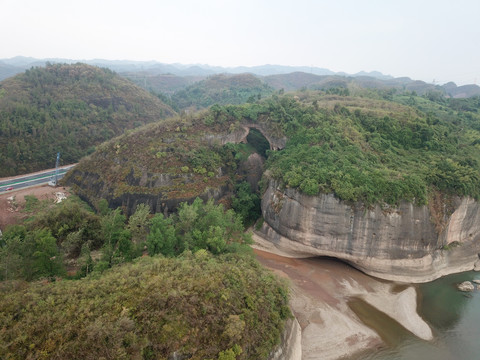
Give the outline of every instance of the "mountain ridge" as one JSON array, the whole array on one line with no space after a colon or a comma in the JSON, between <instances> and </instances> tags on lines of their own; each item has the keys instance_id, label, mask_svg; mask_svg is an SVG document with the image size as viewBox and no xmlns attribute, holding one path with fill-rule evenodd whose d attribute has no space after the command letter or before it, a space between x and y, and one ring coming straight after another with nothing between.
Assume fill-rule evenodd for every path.
<instances>
[{"instance_id":1,"label":"mountain ridge","mask_svg":"<svg viewBox=\"0 0 480 360\"><path fill-rule=\"evenodd\" d=\"M135 78L134 74L141 74L145 78L168 74L183 77L188 77L188 81L183 81L185 85L191 84L192 78L198 79L218 74L235 74L250 73L260 77L301 73L312 76L331 76L349 78L372 78L376 83L375 87L383 88L387 87L415 91L422 94L430 90L437 90L445 94L443 96L463 98L480 95L480 87L474 84L457 85L451 81L441 85L430 84L424 81L412 79L408 77L400 77L396 78L390 75L386 75L378 71L362 71L352 74L344 72L336 72L323 68L311 66L292 66L269 64L247 67L249 66L225 67L202 64L182 64L178 63L168 64L152 60L148 61L122 60L90 59L77 60L61 58L38 59L31 57L18 56L7 59L0 59L0 80L7 78L24 71L34 66L44 66L49 63L61 63L72 64L80 62L95 66L108 68L130 79ZM303 87L308 87L307 83L291 90L298 90ZM173 89L166 89L166 93L173 93ZM134 81L139 85L139 81Z\"/></svg>"},{"instance_id":2,"label":"mountain ridge","mask_svg":"<svg viewBox=\"0 0 480 360\"><path fill-rule=\"evenodd\" d=\"M335 72L325 68L310 66L295 66L271 64L266 64L254 66L242 66L230 67L214 66L206 64L183 64L177 63L169 64L156 61L115 60L97 59L79 59L51 58L39 59L31 57L17 56L16 57L0 59L0 65L5 65L16 68L18 72L22 72L32 66L44 65L48 62L59 63L73 63L80 62L92 65L107 67L114 71L125 72L139 70L151 70L155 73L160 74L165 74L170 73L183 76L197 76L201 75L206 76L221 73L229 73L236 74L248 72L258 75L265 76L279 74L285 74L293 72L302 72L311 73L317 75L335 75L364 76L364 75L386 79L392 79L394 76L382 74L379 70L370 72L362 71L352 74L344 72Z\"/></svg>"}]
</instances>

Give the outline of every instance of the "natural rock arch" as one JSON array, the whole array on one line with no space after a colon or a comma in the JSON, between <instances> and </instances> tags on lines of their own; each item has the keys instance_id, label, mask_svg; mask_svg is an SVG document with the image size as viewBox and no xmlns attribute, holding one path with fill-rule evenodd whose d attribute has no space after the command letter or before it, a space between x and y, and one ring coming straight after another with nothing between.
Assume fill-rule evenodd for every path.
<instances>
[{"instance_id":1,"label":"natural rock arch","mask_svg":"<svg viewBox=\"0 0 480 360\"><path fill-rule=\"evenodd\" d=\"M271 149L271 145L270 143L262 133L258 130L254 128L251 128L246 138L247 142L255 149L256 153L266 159L267 157L267 150Z\"/></svg>"},{"instance_id":2,"label":"natural rock arch","mask_svg":"<svg viewBox=\"0 0 480 360\"><path fill-rule=\"evenodd\" d=\"M263 136L268 142L270 146L270 150L280 150L284 148L286 144L286 137L277 137L273 136L260 124L255 124L252 123L243 125L245 132L243 137L240 142L247 143L247 137L249 134L251 129L255 129L260 132Z\"/></svg>"}]
</instances>

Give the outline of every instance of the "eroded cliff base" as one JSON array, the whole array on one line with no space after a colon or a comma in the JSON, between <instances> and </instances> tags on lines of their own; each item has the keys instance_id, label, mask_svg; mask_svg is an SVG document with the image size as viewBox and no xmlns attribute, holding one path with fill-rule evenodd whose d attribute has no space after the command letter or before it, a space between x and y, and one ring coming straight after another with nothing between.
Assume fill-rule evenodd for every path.
<instances>
[{"instance_id":1,"label":"eroded cliff base","mask_svg":"<svg viewBox=\"0 0 480 360\"><path fill-rule=\"evenodd\" d=\"M395 284L377 280L362 273L342 262L326 258L293 259L282 256L266 241L254 235L256 255L261 263L281 276L289 279L291 286L290 306L301 327L301 349L302 359L336 359L352 356L357 353L381 348L389 344L390 339L395 337L398 332L413 335L428 341L433 338L432 331L425 321L417 313L417 295L415 287ZM380 322L369 322L369 318L380 319Z\"/></svg>"},{"instance_id":2,"label":"eroded cliff base","mask_svg":"<svg viewBox=\"0 0 480 360\"><path fill-rule=\"evenodd\" d=\"M427 282L448 274L472 270L479 258L480 248L480 205L471 198L455 198L453 210L445 219L441 227L437 224L428 206L415 206L411 203L403 202L398 207L382 208L379 204L368 209L360 204L347 204L331 194L321 194L315 197L305 195L293 189L282 189L275 181L271 180L262 200L262 213L265 220L258 234L268 241L285 256L296 257L330 256L346 261L369 275L388 280L407 283Z\"/></svg>"}]
</instances>

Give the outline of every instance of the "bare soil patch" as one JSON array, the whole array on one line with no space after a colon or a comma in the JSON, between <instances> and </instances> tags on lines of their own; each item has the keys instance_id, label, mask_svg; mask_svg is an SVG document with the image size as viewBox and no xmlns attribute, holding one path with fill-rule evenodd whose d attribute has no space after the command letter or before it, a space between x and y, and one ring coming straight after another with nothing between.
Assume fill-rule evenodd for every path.
<instances>
[{"instance_id":1,"label":"bare soil patch","mask_svg":"<svg viewBox=\"0 0 480 360\"><path fill-rule=\"evenodd\" d=\"M27 188L0 194L0 230L4 230L8 225L17 224L26 218L30 216L28 213L24 212L25 206L25 196L30 195L37 197L40 201L45 200L51 200L53 205L56 198L56 192L63 192L67 197L71 195L69 188L65 187L51 187L47 185L42 185L42 186ZM12 196L14 200L11 200Z\"/></svg>"}]
</instances>

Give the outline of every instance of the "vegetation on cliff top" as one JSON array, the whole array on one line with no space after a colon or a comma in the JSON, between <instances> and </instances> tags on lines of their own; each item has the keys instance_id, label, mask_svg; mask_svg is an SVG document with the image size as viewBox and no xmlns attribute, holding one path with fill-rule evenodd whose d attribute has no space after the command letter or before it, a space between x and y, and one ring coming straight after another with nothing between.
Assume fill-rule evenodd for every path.
<instances>
[{"instance_id":1,"label":"vegetation on cliff top","mask_svg":"<svg viewBox=\"0 0 480 360\"><path fill-rule=\"evenodd\" d=\"M480 197L480 181L479 164L480 154L479 139L480 101L475 98L462 100L461 104L471 106L470 110L458 111L459 102L454 99L431 99L403 93L394 96L393 92L370 92L368 97L339 96L329 95L320 97L310 93L300 94L299 102L286 98L280 102L283 109L290 116L290 120L282 124L289 139L285 149L270 156L267 165L274 178L281 179L286 186L297 188L310 195L333 192L341 199L349 201L361 201L367 204L382 202L396 204L402 199L422 204L426 203L431 189L457 195Z\"/></svg>"},{"instance_id":2,"label":"vegetation on cliff top","mask_svg":"<svg viewBox=\"0 0 480 360\"><path fill-rule=\"evenodd\" d=\"M430 93L422 97L409 92L397 93L393 90L357 90L353 93L345 89L331 89L326 92L301 92L267 98L252 104L213 106L207 111L182 120L173 121L171 126L155 125L111 142L79 166L77 176L86 171L103 171L98 175L104 178L112 174L113 158L121 161L123 176L116 188L131 192L127 172L136 167L144 169L137 174L178 174L183 168L187 174L203 173L202 179L195 175L193 182L183 181L177 182L179 194L187 195L186 190L195 187L197 191L190 194L196 196L212 185L211 181L220 179L215 169L228 163L235 167L230 161L234 152L225 157L225 150L234 145L220 145L220 141L208 141L204 139L226 139L240 129L242 124L257 124L272 138L287 137L285 149L278 151L267 151L268 159L266 165L270 177L279 180L286 187L297 188L305 194L333 193L341 199L354 202L396 204L402 199L420 204L426 204L432 191L437 190L454 195L480 197L479 161L480 157L480 98L460 99L445 99L440 94ZM125 154L119 157L122 147L138 149L138 153L125 150ZM177 193L170 193L169 197L175 197ZM156 191L153 187L144 191Z\"/></svg>"},{"instance_id":3,"label":"vegetation on cliff top","mask_svg":"<svg viewBox=\"0 0 480 360\"><path fill-rule=\"evenodd\" d=\"M26 173L53 167L56 153L60 150L62 163L74 163L87 154L94 151L95 146L130 129L174 115L174 111L157 98L107 69L102 69L83 64L67 65L54 64L41 68L34 68L0 83L0 177Z\"/></svg>"}]
</instances>

